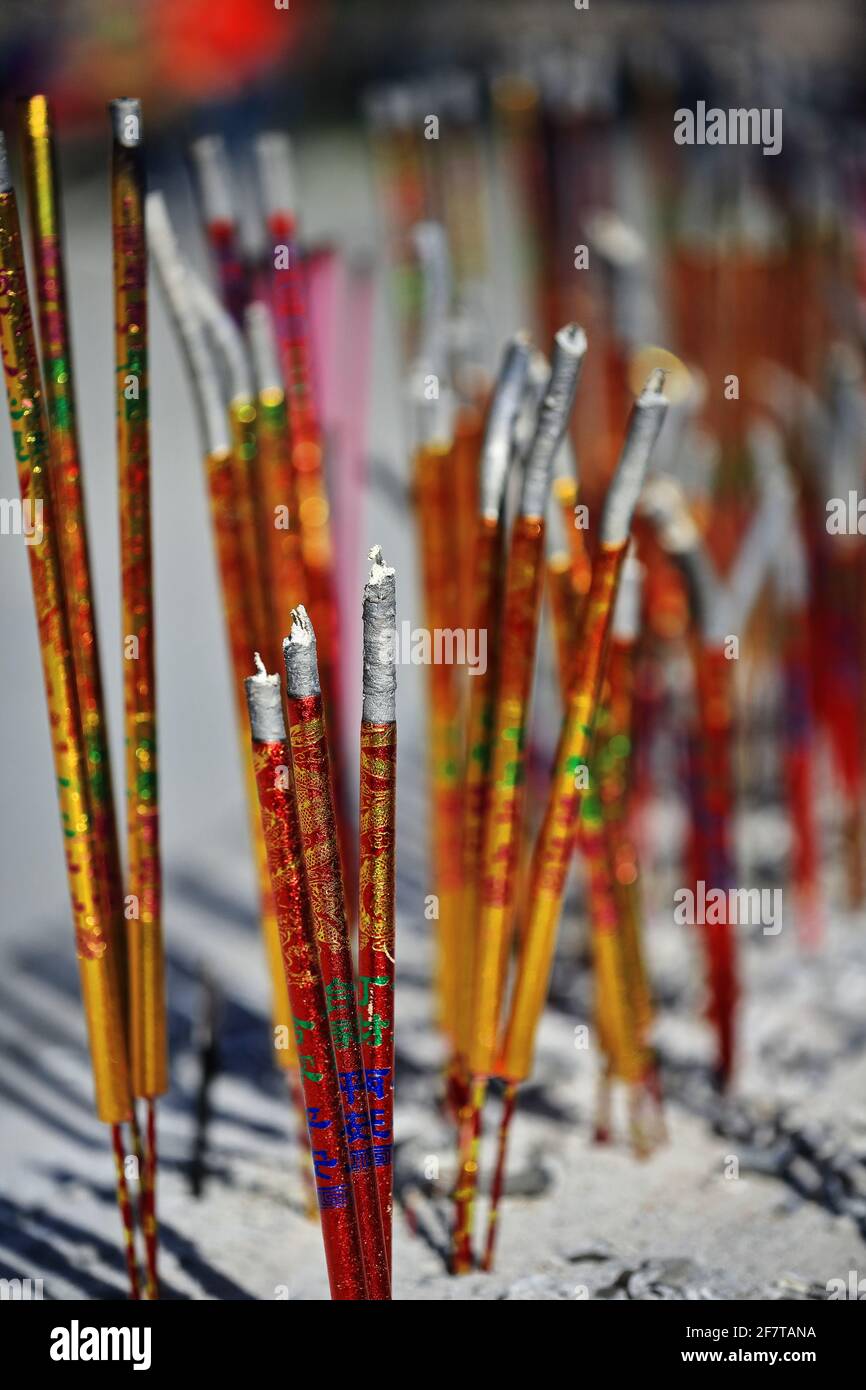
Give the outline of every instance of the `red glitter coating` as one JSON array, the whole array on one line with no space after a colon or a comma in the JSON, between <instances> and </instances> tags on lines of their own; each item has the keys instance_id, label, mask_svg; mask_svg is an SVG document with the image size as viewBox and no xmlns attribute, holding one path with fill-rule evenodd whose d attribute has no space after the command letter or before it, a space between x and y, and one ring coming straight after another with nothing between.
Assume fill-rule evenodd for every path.
<instances>
[{"instance_id":1,"label":"red glitter coating","mask_svg":"<svg viewBox=\"0 0 866 1390\"><path fill-rule=\"evenodd\" d=\"M343 891L321 695L288 699L297 810L318 958L326 998L330 1028L340 1076L351 1168L370 1299L390 1299L390 1276L376 1175L377 1149L392 1141L382 1128L382 1116L370 1106L361 1043L379 1046L388 1022L378 1007L378 995L389 991L368 983L367 988L377 991L373 1012L360 1012L369 999L357 998Z\"/></svg>"},{"instance_id":2,"label":"red glitter coating","mask_svg":"<svg viewBox=\"0 0 866 1390\"><path fill-rule=\"evenodd\" d=\"M292 1016L298 1052L298 1065L306 1110L324 1246L332 1298L336 1300L365 1300L368 1295L356 1210L336 1059L331 1039L324 987L318 964L312 918L306 892L299 830L291 783L290 754L285 742L262 743L253 741L253 761Z\"/></svg>"}]
</instances>

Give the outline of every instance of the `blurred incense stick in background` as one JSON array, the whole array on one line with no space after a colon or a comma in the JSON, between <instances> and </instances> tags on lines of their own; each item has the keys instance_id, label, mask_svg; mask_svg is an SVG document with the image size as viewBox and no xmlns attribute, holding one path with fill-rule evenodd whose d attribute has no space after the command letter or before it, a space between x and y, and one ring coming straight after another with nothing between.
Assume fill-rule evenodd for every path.
<instances>
[{"instance_id":1,"label":"blurred incense stick in background","mask_svg":"<svg viewBox=\"0 0 866 1390\"><path fill-rule=\"evenodd\" d=\"M201 291L185 272L161 194L149 194L147 209L150 248L187 367L203 441L205 471L235 701L250 832L260 896L260 920L270 978L273 1036L284 1044L272 1050L277 1063L287 1074L296 1112L303 1108L291 1079L295 1072L296 1050L281 955L278 929L246 728L247 715L243 699L243 683L248 670L250 636L260 632L264 648L276 639L263 627L262 590L251 588L243 541L243 527L238 527L237 484L237 455L233 451L216 369L205 334ZM246 383L235 376L233 400L241 411ZM242 362L234 353L233 359L241 369Z\"/></svg>"}]
</instances>

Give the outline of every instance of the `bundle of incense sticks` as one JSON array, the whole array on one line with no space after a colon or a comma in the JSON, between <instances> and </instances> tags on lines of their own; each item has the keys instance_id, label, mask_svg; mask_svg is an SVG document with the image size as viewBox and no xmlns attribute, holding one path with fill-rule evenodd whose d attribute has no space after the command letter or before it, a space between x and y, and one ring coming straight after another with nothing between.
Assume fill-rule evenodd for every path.
<instances>
[{"instance_id":1,"label":"bundle of incense sticks","mask_svg":"<svg viewBox=\"0 0 866 1390\"><path fill-rule=\"evenodd\" d=\"M279 647L277 614L286 609L286 584L292 580L276 550L277 517L264 516L258 529L249 506L249 455L244 459L237 432L230 430L230 416L237 424L251 420L255 431L257 417L243 341L231 318L183 264L161 194L150 194L146 205L150 248L187 367L203 440L204 462L236 706L248 815L260 897L260 919L271 984L271 1012L276 1063L286 1071L298 1117L305 1134L302 1098L293 1080L296 1072L296 1049L281 955L279 929L258 805L242 684L248 669L250 636L275 657ZM268 500L278 493L281 507L291 495L265 443L263 478ZM221 345L231 396L227 410L222 395L207 333ZM257 349L257 374L267 373L267 338ZM257 539L262 529L267 543L262 549L270 568L267 584ZM262 380L267 409L280 407ZM254 460L257 456L257 436L251 441ZM279 531L285 546L291 545L284 530ZM266 419L262 432L268 439L269 423Z\"/></svg>"},{"instance_id":2,"label":"bundle of incense sticks","mask_svg":"<svg viewBox=\"0 0 866 1390\"><path fill-rule=\"evenodd\" d=\"M500 1126L497 1172L503 1173L506 1147L518 1085L531 1071L535 1036L545 1001L568 868L579 823L586 779L581 774L589 759L598 704L607 665L612 614L627 548L632 518L652 451L659 434L667 403L662 393L664 373L654 372L634 406L620 460L609 487L599 526L599 540L569 687L569 696L557 751L549 797L532 856L526 912L510 1002L495 1069L506 1081L505 1101ZM483 1265L491 1269L496 1239L501 1180L493 1186Z\"/></svg>"},{"instance_id":3,"label":"bundle of incense sticks","mask_svg":"<svg viewBox=\"0 0 866 1390\"><path fill-rule=\"evenodd\" d=\"M478 931L470 1015L468 1067L472 1089L461 1122L461 1145L454 1269L465 1270L471 1266L469 1246L482 1110L488 1080L496 1071L496 1049L515 919L518 854L520 845L524 802L525 753L544 569L545 515L555 456L567 428L587 341L580 327L571 324L557 333L545 396L539 408L533 440L526 459L517 516L514 521L503 587L500 648L489 750L489 786L483 831Z\"/></svg>"},{"instance_id":4,"label":"bundle of incense sticks","mask_svg":"<svg viewBox=\"0 0 866 1390\"><path fill-rule=\"evenodd\" d=\"M393 1111L393 999L394 767L396 755L394 705L396 663L393 574L381 561L381 552L373 550L374 563L365 595L365 643L361 778L362 805L361 858L364 896L359 939L359 976L355 980L340 863L314 629L303 606L294 611L291 631L284 643L292 773L307 896L326 1011L295 1021L300 1050L317 1027L329 1031L342 1098L349 1164L337 1173L341 1180L337 1192L319 1187L320 1201L344 1206L351 1198L356 1214L369 1299L390 1299L390 1174L392 1139L390 1121ZM311 1117L311 1144L315 1144L315 1128Z\"/></svg>"},{"instance_id":5,"label":"bundle of incense sticks","mask_svg":"<svg viewBox=\"0 0 866 1390\"><path fill-rule=\"evenodd\" d=\"M626 791L631 748L632 654L639 623L640 567L633 555L628 556L613 614L609 666L599 702L593 756L583 773L579 847L586 867L589 918L592 933L596 1024L603 1057L595 1131L597 1141L609 1139L612 1081L618 1077L629 1085L632 1140L635 1152L643 1156L651 1146L647 1128L643 1123L646 1081L653 1076L648 1038L652 1020L652 1003L643 963L638 916L636 853L627 831ZM574 647L579 629L579 599L577 574L571 556L556 552L547 563L562 699L568 701ZM502 1177L497 1167L494 1186L498 1198Z\"/></svg>"},{"instance_id":6,"label":"bundle of incense sticks","mask_svg":"<svg viewBox=\"0 0 866 1390\"><path fill-rule=\"evenodd\" d=\"M131 1295L139 1298L140 1288L134 1236L134 1215L126 1174L126 1150L121 1125L134 1119L127 1041L129 1022L125 1017L116 872L104 785L96 772L106 723L99 695L99 669L92 651L90 664L81 655L92 633L93 614L80 490L72 485L73 416L60 407L57 440L50 442L37 349L31 316L16 201L8 171L5 142L0 135L0 291L4 371L23 506L39 520L39 538L28 550L51 734L79 970L99 1118L110 1125ZM47 108L39 98L28 107L27 144L36 211L34 235L40 240L35 264L42 275L44 356L51 378L69 376L69 346L56 201L57 188ZM148 1262L150 1291L155 1294L155 1245L151 1245ZM66 349L67 371L56 365ZM147 1226L148 1206L143 1198L143 1215ZM97 842L97 826L106 838ZM71 386L61 378L55 386Z\"/></svg>"},{"instance_id":7,"label":"bundle of incense sticks","mask_svg":"<svg viewBox=\"0 0 866 1390\"><path fill-rule=\"evenodd\" d=\"M257 654L258 673L246 680L254 765L263 827L280 927L284 967L299 1049L298 1064L310 1131L311 1155L317 1190L324 1248L332 1299L364 1300L369 1296L354 1194L349 1179L350 1159L337 1064L328 1025L328 1004L317 957L315 930L306 889L296 802L286 771L291 768L279 675L268 675Z\"/></svg>"}]
</instances>

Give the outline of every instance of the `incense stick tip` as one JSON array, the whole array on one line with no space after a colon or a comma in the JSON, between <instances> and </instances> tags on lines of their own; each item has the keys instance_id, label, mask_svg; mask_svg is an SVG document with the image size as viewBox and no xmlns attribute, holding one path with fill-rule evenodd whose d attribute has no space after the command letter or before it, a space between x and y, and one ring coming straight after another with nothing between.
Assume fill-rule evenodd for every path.
<instances>
[{"instance_id":1,"label":"incense stick tip","mask_svg":"<svg viewBox=\"0 0 866 1390\"><path fill-rule=\"evenodd\" d=\"M315 639L314 629L310 617L303 605L298 605L298 607L292 610L292 624L289 636L284 643L284 647L288 644L299 646L311 646Z\"/></svg>"},{"instance_id":2,"label":"incense stick tip","mask_svg":"<svg viewBox=\"0 0 866 1390\"><path fill-rule=\"evenodd\" d=\"M381 547L375 544L368 553L373 566L364 592L363 609L363 654L362 721L375 724L393 723L396 718L396 599L395 570L384 563Z\"/></svg>"},{"instance_id":3,"label":"incense stick tip","mask_svg":"<svg viewBox=\"0 0 866 1390\"><path fill-rule=\"evenodd\" d=\"M380 588L387 579L395 576L395 569L385 564L381 547L375 544L367 554L371 562L371 569L367 584L369 588Z\"/></svg>"},{"instance_id":4,"label":"incense stick tip","mask_svg":"<svg viewBox=\"0 0 866 1390\"><path fill-rule=\"evenodd\" d=\"M582 358L587 349L588 343L585 332L579 324L571 322L557 332L555 340L558 347L577 358Z\"/></svg>"},{"instance_id":5,"label":"incense stick tip","mask_svg":"<svg viewBox=\"0 0 866 1390\"><path fill-rule=\"evenodd\" d=\"M268 674L259 654L255 652L256 674L246 678L244 684L252 737L255 742L272 743L284 741L286 734L279 675Z\"/></svg>"},{"instance_id":6,"label":"incense stick tip","mask_svg":"<svg viewBox=\"0 0 866 1390\"><path fill-rule=\"evenodd\" d=\"M645 384L642 395L659 395L663 393L664 386L668 373L666 369L662 367L656 367L650 374Z\"/></svg>"},{"instance_id":7,"label":"incense stick tip","mask_svg":"<svg viewBox=\"0 0 866 1390\"><path fill-rule=\"evenodd\" d=\"M320 695L315 633L310 618L302 604L292 610L292 623L289 635L283 642L283 654L285 663L288 694L293 698L303 698Z\"/></svg>"}]
</instances>

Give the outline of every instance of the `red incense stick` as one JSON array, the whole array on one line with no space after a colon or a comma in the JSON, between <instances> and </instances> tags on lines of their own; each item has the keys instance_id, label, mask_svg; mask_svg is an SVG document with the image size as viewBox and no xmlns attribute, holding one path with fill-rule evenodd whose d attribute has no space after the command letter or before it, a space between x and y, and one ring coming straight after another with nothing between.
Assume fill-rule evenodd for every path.
<instances>
[{"instance_id":1,"label":"red incense stick","mask_svg":"<svg viewBox=\"0 0 866 1390\"><path fill-rule=\"evenodd\" d=\"M360 751L360 846L358 954L359 999L365 1086L370 1100L371 1125L376 1135L373 1154L390 1269L391 1265L393 1168L395 924L396 760L397 750L396 703L396 604L394 571L384 564L379 546L369 552L373 563L363 601L363 694Z\"/></svg>"},{"instance_id":2,"label":"red incense stick","mask_svg":"<svg viewBox=\"0 0 866 1390\"><path fill-rule=\"evenodd\" d=\"M258 674L245 680L251 730L254 767L274 897L279 923L283 962L298 1050L298 1066L305 1104L331 1294L335 1300L365 1300L368 1295L350 1168L350 1159L340 1093L341 1082L328 1024L328 1006L318 960L310 902L306 889L300 832L290 771L291 759L287 744L279 677L267 674L257 654Z\"/></svg>"}]
</instances>

